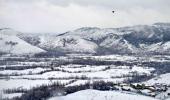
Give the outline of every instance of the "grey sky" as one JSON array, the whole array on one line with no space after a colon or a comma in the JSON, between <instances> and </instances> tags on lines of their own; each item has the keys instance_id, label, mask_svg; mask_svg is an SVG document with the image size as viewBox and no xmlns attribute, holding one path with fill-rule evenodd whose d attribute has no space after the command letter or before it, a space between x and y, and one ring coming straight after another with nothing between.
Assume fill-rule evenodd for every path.
<instances>
[{"instance_id":1,"label":"grey sky","mask_svg":"<svg viewBox=\"0 0 170 100\"><path fill-rule=\"evenodd\" d=\"M82 27L88 27L88 26L105 28L127 26L127 25L146 24L151 24L157 22L170 22L170 0L0 0L0 27L9 27L19 31L26 32L63 32L74 29ZM110 13L112 10L116 10L115 14Z\"/></svg>"}]
</instances>

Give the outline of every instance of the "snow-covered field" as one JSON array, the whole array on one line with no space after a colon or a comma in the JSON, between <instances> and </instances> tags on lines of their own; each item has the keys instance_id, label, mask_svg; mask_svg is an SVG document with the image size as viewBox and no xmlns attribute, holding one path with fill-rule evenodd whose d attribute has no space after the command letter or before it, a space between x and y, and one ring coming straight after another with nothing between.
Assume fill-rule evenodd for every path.
<instances>
[{"instance_id":1,"label":"snow-covered field","mask_svg":"<svg viewBox=\"0 0 170 100\"><path fill-rule=\"evenodd\" d=\"M62 84L66 87L83 85L89 82L91 83L96 82L102 81L107 82L111 82L117 84L119 84L118 88L124 88L120 90L133 90L129 83L134 82L140 83L141 82L152 87L153 86L158 83L161 84L170 85L170 75L168 72L170 68L165 64L169 64L170 60L170 56L152 56L148 57L142 56L119 55L97 56L90 56L70 55L65 57L53 58L30 58L25 61L23 60L18 60L16 58L12 58L12 56L8 62L9 57L1 57L0 60L2 62L4 62L0 64L0 92L3 98L12 98L18 96L20 96L24 93L18 92L20 93L4 93L5 90L20 89L30 90L34 87L56 83ZM49 99L52 100L58 99L65 100L113 100L111 99L121 100L125 98L128 100L136 100L136 98L141 98L141 100L154 100L154 98L143 96L140 94L144 94L149 95L147 93L151 94L154 92L147 89L143 89L139 95L135 90L131 92L109 91L85 90L71 94L61 97L56 97ZM166 74L159 75L157 72L162 73L159 69L158 64L161 64L162 68L167 69L164 73L168 73ZM161 93L153 93L157 95L157 99L160 99ZM83 61L94 61L95 63L93 64ZM169 93L167 92L163 94L165 95ZM60 62L63 64L57 64ZM64 64L65 61L68 64ZM126 83L126 85L120 85ZM167 95L164 99L168 97ZM77 60L77 62L73 61ZM89 95L89 93L93 95ZM74 95L78 95L77 97ZM21 58L24 59L26 58Z\"/></svg>"},{"instance_id":2,"label":"snow-covered field","mask_svg":"<svg viewBox=\"0 0 170 100\"><path fill-rule=\"evenodd\" d=\"M144 83L149 85L160 84L165 84L170 85L170 73L165 73L167 74L163 74L156 77L145 82Z\"/></svg>"}]
</instances>

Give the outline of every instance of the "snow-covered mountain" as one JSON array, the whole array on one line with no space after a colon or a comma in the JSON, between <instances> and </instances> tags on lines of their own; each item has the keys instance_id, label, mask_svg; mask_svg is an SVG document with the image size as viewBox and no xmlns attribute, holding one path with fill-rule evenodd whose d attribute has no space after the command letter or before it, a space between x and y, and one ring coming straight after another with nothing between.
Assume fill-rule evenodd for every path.
<instances>
[{"instance_id":1,"label":"snow-covered mountain","mask_svg":"<svg viewBox=\"0 0 170 100\"><path fill-rule=\"evenodd\" d=\"M85 27L59 34L29 34L19 33L14 31L12 32L8 32L7 29L1 29L1 37L10 37L5 40L10 40L9 38L16 38L19 44L17 45L21 44L20 40L21 41L32 47L36 48L36 50L30 49L31 50L27 49L23 51L25 52L40 52L44 51L41 49L43 49L49 52L70 53L78 53L101 54L115 54L120 53L122 54L133 53L137 54L142 53L140 54L147 53L166 54L170 54L170 23L156 23L152 25L140 25L128 27L114 28L105 28L103 29L95 27ZM16 47L13 51L14 53L18 52ZM5 42L1 42L1 45L4 45ZM5 48L10 48L10 45ZM21 48L24 49L24 47ZM4 50L7 51L9 50Z\"/></svg>"},{"instance_id":2,"label":"snow-covered mountain","mask_svg":"<svg viewBox=\"0 0 170 100\"><path fill-rule=\"evenodd\" d=\"M104 28L104 29L93 27L86 27L80 28L76 30L66 32L61 34L47 35L30 35L24 34L26 35L20 35L20 39L21 38L26 41L33 45L44 49L48 51L58 51L66 53L84 53L99 54L103 54L124 53L159 53L163 53L170 54L170 24L168 23L156 23L152 25L140 25L128 27L114 28Z\"/></svg>"},{"instance_id":3,"label":"snow-covered mountain","mask_svg":"<svg viewBox=\"0 0 170 100\"><path fill-rule=\"evenodd\" d=\"M17 36L18 34L22 34L18 32L11 29L6 28L4 29L0 29L0 52L4 53L8 53L18 55L33 54L42 52L46 52L45 51L41 49L26 42L18 37Z\"/></svg>"}]
</instances>

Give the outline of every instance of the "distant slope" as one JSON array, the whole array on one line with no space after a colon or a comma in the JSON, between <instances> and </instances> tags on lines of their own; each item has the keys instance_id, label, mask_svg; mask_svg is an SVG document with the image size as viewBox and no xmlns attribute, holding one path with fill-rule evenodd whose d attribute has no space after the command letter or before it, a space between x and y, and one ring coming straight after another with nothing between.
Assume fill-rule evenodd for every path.
<instances>
[{"instance_id":1,"label":"distant slope","mask_svg":"<svg viewBox=\"0 0 170 100\"><path fill-rule=\"evenodd\" d=\"M48 100L158 100L150 97L140 95L133 93L124 92L112 91L104 91L92 90L88 89L90 90L85 90L79 91L75 93L60 97L54 97Z\"/></svg>"},{"instance_id":2,"label":"distant slope","mask_svg":"<svg viewBox=\"0 0 170 100\"><path fill-rule=\"evenodd\" d=\"M161 84L165 84L170 85L170 79L169 81L170 77L170 73L165 73L167 74L163 74L154 78L149 80L143 83L150 85L153 85L158 83Z\"/></svg>"},{"instance_id":3,"label":"distant slope","mask_svg":"<svg viewBox=\"0 0 170 100\"><path fill-rule=\"evenodd\" d=\"M19 32L17 32L11 29L0 29L0 52L15 54L19 55L26 54L33 54L42 52L46 52L45 51L37 47L32 45L17 37L17 34L19 34Z\"/></svg>"}]
</instances>

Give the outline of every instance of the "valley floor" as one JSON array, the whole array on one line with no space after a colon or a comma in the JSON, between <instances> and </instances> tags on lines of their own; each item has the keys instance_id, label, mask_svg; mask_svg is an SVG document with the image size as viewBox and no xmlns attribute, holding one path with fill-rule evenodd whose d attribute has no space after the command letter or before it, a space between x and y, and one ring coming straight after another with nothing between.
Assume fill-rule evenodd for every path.
<instances>
[{"instance_id":1,"label":"valley floor","mask_svg":"<svg viewBox=\"0 0 170 100\"><path fill-rule=\"evenodd\" d=\"M119 55L97 56L75 56L67 56L55 58L37 58L15 57L0 57L0 99L15 99L17 97L21 97L25 94L29 93L33 89L40 89L42 85L49 87L55 83L60 84L66 88L66 89L79 87L84 89L77 90L71 91L65 96L61 93L62 96L51 95L44 98L51 98L48 100L101 100L124 100L125 97L128 100L152 100L156 99L165 100L170 97L170 56L155 55L150 57L146 56ZM98 86L100 83L104 84L112 83L111 87L104 86L104 89ZM93 90L86 86L90 84L95 84L97 90ZM106 91L103 89L111 90L110 91ZM56 90L51 93L55 94Z\"/></svg>"}]
</instances>

